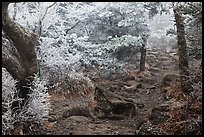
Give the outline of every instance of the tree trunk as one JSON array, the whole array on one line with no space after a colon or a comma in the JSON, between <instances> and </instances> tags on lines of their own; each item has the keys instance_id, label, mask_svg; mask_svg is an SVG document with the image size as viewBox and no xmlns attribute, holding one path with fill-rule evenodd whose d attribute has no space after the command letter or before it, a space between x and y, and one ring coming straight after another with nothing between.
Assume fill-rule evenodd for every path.
<instances>
[{"instance_id":1,"label":"tree trunk","mask_svg":"<svg viewBox=\"0 0 204 137\"><path fill-rule=\"evenodd\" d=\"M190 83L189 79L188 62L188 56L186 42L185 35L184 24L183 19L180 13L174 8L174 14L176 23L177 31L178 46L179 62L180 75L181 85L182 90L187 93L192 91L191 83Z\"/></svg>"},{"instance_id":2,"label":"tree trunk","mask_svg":"<svg viewBox=\"0 0 204 137\"><path fill-rule=\"evenodd\" d=\"M14 22L14 20L9 17L8 12L8 8L9 2L3 2L2 5L2 57L2 67L6 68L8 72L12 75L12 77L18 81L17 85L17 89L19 92L19 97L24 98L26 99L30 89L25 87L30 87L29 83L32 82L34 74L38 73L37 72L37 58L35 48L35 46L37 42L37 35L34 34L29 32L20 25Z\"/></svg>"},{"instance_id":3,"label":"tree trunk","mask_svg":"<svg viewBox=\"0 0 204 137\"><path fill-rule=\"evenodd\" d=\"M141 49L140 50L141 54L140 63L140 70L139 71L141 72L145 70L145 66L146 56L146 50L145 45L142 45Z\"/></svg>"},{"instance_id":4,"label":"tree trunk","mask_svg":"<svg viewBox=\"0 0 204 137\"><path fill-rule=\"evenodd\" d=\"M16 20L17 8L17 3L14 3L14 11L13 20L15 21Z\"/></svg>"}]
</instances>

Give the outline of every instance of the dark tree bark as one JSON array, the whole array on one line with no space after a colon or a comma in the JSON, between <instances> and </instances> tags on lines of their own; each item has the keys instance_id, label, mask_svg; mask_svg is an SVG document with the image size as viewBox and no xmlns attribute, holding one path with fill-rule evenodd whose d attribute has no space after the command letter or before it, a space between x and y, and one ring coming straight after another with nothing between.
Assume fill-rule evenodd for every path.
<instances>
[{"instance_id":1,"label":"dark tree bark","mask_svg":"<svg viewBox=\"0 0 204 137\"><path fill-rule=\"evenodd\" d=\"M141 49L140 50L141 54L140 63L140 71L139 69L140 72L145 71L145 67L146 55L146 50L145 45L142 45Z\"/></svg>"},{"instance_id":2,"label":"dark tree bark","mask_svg":"<svg viewBox=\"0 0 204 137\"><path fill-rule=\"evenodd\" d=\"M37 58L35 48L35 46L37 42L37 35L34 34L29 32L20 25L16 23L13 19L9 17L8 12L8 8L9 2L3 2L2 5L2 34L3 32L2 39L2 67L6 68L9 73L11 74L14 79L18 81L17 85L17 89L19 92L19 97L24 98L26 99L30 89L25 87L30 87L30 82L32 82L34 74L38 73L37 72Z\"/></svg>"},{"instance_id":3,"label":"dark tree bark","mask_svg":"<svg viewBox=\"0 0 204 137\"><path fill-rule=\"evenodd\" d=\"M181 85L182 90L187 93L192 91L191 82L189 80L189 74L188 67L189 69L188 62L188 56L186 42L184 26L184 24L182 16L177 10L177 9L174 8L174 14L176 23L177 31L178 46L179 62L180 75Z\"/></svg>"},{"instance_id":4,"label":"dark tree bark","mask_svg":"<svg viewBox=\"0 0 204 137\"><path fill-rule=\"evenodd\" d=\"M17 8L17 3L14 3L14 11L13 20L16 20Z\"/></svg>"}]
</instances>

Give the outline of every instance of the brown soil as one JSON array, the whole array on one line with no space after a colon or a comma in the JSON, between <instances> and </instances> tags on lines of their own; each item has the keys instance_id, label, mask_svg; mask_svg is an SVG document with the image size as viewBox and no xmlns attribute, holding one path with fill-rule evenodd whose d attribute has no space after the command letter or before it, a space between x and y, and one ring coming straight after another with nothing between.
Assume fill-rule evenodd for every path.
<instances>
[{"instance_id":1,"label":"brown soil","mask_svg":"<svg viewBox=\"0 0 204 137\"><path fill-rule=\"evenodd\" d=\"M116 119L98 118L96 114L92 112L97 104L94 100L94 90L86 94L86 96L78 96L70 98L59 92L56 93L54 90L49 92L51 96L50 101L51 105L51 109L48 121L43 122L41 134L52 135L133 135L137 133L141 125L147 121L150 114L153 108L163 103L166 99L166 95L163 91L161 86L163 82L163 77L167 74L171 74L178 75L178 56L173 54L173 56L169 53L164 53L160 51L155 52L155 53L150 53L153 51L147 51L147 57L147 63L145 72L138 74L137 71L139 70L130 70L125 74L128 76L134 76L135 80L124 81L124 74L120 76L114 80L105 80L101 79L100 82L94 83L96 85L103 85L106 90L110 90L110 87L115 87L111 90L116 94L122 96L129 99L133 100L137 114L133 117L125 117L122 119ZM68 109L70 109L74 107L88 107L90 112L96 119L90 117L82 116L72 116L67 118L63 118L63 113ZM134 89L127 89L136 82L141 84L139 87ZM152 56L148 56L148 55L154 54L155 58Z\"/></svg>"}]
</instances>

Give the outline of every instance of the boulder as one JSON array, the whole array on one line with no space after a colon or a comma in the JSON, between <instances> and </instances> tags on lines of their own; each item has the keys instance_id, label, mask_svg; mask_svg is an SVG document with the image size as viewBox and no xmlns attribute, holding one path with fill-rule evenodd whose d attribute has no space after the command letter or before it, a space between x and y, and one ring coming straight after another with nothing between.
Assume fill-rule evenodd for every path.
<instances>
[{"instance_id":1,"label":"boulder","mask_svg":"<svg viewBox=\"0 0 204 137\"><path fill-rule=\"evenodd\" d=\"M82 122L86 122L90 120L91 119L86 118L88 117L82 116L70 116L68 119L73 122L77 122L81 123Z\"/></svg>"},{"instance_id":2,"label":"boulder","mask_svg":"<svg viewBox=\"0 0 204 137\"><path fill-rule=\"evenodd\" d=\"M94 118L90 111L88 107L73 107L73 108L65 110L63 113L62 117L65 118L71 117L72 116L80 116L89 117L94 119Z\"/></svg>"},{"instance_id":3,"label":"boulder","mask_svg":"<svg viewBox=\"0 0 204 137\"><path fill-rule=\"evenodd\" d=\"M182 119L184 115L184 111L183 109L185 105L186 104L182 102L178 102L174 100L170 100L172 101L167 101L153 108L148 118L148 121L142 124L138 131L137 132L138 135L157 135L172 134L172 135L176 134L180 134L181 131L183 134L183 129L180 129L179 126L180 123L186 121L182 121L185 119ZM173 126L177 126L176 128ZM180 131L179 132L179 133L176 132Z\"/></svg>"},{"instance_id":4,"label":"boulder","mask_svg":"<svg viewBox=\"0 0 204 137\"><path fill-rule=\"evenodd\" d=\"M166 74L163 78L162 83L162 87L167 86L169 86L171 82L177 79L178 77L178 75L174 74Z\"/></svg>"},{"instance_id":5,"label":"boulder","mask_svg":"<svg viewBox=\"0 0 204 137\"><path fill-rule=\"evenodd\" d=\"M167 111L167 107L165 106L160 106L158 107L153 108L150 116L149 117L150 122L153 124L159 124L164 122L171 117L167 115L165 111Z\"/></svg>"},{"instance_id":6,"label":"boulder","mask_svg":"<svg viewBox=\"0 0 204 137\"><path fill-rule=\"evenodd\" d=\"M56 116L50 115L52 116L48 116L48 122L55 122L57 120Z\"/></svg>"},{"instance_id":7,"label":"boulder","mask_svg":"<svg viewBox=\"0 0 204 137\"><path fill-rule=\"evenodd\" d=\"M135 77L131 75L125 75L122 80L125 82L127 81L134 80L135 80Z\"/></svg>"},{"instance_id":8,"label":"boulder","mask_svg":"<svg viewBox=\"0 0 204 137\"><path fill-rule=\"evenodd\" d=\"M155 83L155 79L148 77L142 77L140 80L140 82L152 85L156 84Z\"/></svg>"},{"instance_id":9,"label":"boulder","mask_svg":"<svg viewBox=\"0 0 204 137\"><path fill-rule=\"evenodd\" d=\"M110 86L109 90L112 92L120 91L121 90L121 86L117 85L114 85Z\"/></svg>"},{"instance_id":10,"label":"boulder","mask_svg":"<svg viewBox=\"0 0 204 137\"><path fill-rule=\"evenodd\" d=\"M129 83L125 85L124 84L124 89L127 91L132 91L137 90L137 89L142 87L142 86L141 82L136 82L129 84ZM126 86L127 85L129 86Z\"/></svg>"},{"instance_id":11,"label":"boulder","mask_svg":"<svg viewBox=\"0 0 204 137\"><path fill-rule=\"evenodd\" d=\"M103 88L105 87L100 86L96 86L94 95L95 95L94 99L97 103L97 105L95 109L97 111L99 111L104 114L103 117L108 118L119 117L117 118L126 117L133 117L136 115L136 111L135 106L132 100L126 98L109 91L110 90Z\"/></svg>"}]
</instances>

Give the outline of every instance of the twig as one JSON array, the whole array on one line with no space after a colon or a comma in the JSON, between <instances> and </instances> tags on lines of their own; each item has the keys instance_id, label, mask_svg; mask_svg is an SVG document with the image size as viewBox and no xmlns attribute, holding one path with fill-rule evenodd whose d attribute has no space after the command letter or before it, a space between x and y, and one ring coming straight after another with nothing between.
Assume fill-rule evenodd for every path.
<instances>
[{"instance_id":1,"label":"twig","mask_svg":"<svg viewBox=\"0 0 204 137\"><path fill-rule=\"evenodd\" d=\"M69 33L67 32L69 31L76 27L81 21L78 21L75 25L68 29L67 29L65 34Z\"/></svg>"}]
</instances>

